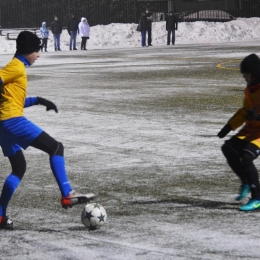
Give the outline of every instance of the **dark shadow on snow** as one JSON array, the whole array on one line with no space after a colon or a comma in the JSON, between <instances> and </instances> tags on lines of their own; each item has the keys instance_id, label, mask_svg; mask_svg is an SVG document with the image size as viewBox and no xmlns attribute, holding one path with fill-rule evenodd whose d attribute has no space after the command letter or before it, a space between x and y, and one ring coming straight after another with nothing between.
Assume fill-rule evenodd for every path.
<instances>
[{"instance_id":1,"label":"dark shadow on snow","mask_svg":"<svg viewBox=\"0 0 260 260\"><path fill-rule=\"evenodd\" d=\"M198 207L208 209L230 209L235 210L233 209L238 209L239 205L238 201L233 203L231 202L227 202L215 201L205 200L190 198L186 198L180 197L182 198L178 198L166 200L161 200L141 201L135 201L130 203L130 204L135 205L164 204L169 204L169 206L171 206L170 204L177 204L184 207Z\"/></svg>"}]
</instances>

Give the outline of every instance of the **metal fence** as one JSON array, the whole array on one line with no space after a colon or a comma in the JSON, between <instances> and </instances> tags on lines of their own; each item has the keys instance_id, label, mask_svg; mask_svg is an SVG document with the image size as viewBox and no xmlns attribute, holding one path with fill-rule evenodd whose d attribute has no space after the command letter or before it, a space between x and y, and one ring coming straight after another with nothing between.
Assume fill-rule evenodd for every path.
<instances>
[{"instance_id":1,"label":"metal fence","mask_svg":"<svg viewBox=\"0 0 260 260\"><path fill-rule=\"evenodd\" d=\"M228 12L233 16L238 17L247 17L260 16L260 0L254 0L177 0L169 1L123 0L0 0L0 26L3 28L29 28L40 27L42 21L46 21L48 26L53 19L54 15L57 15L65 28L71 12L74 13L77 18L86 17L91 26L99 24L120 23L137 23L140 17L140 13L148 6L153 12L167 14L170 2L174 8L174 12L183 14L186 12L194 12L202 10L222 10Z\"/></svg>"},{"instance_id":2,"label":"metal fence","mask_svg":"<svg viewBox=\"0 0 260 260\"><path fill-rule=\"evenodd\" d=\"M46 21L48 26L56 14L64 27L65 26L70 15L72 13L79 19L82 17L86 17L91 26L99 24L120 23L137 23L139 20L141 12L148 6L153 10L165 13L167 12L167 1L160 1L142 2L135 0L0 0L0 26L3 28L26 28L39 27L43 21Z\"/></svg>"}]
</instances>

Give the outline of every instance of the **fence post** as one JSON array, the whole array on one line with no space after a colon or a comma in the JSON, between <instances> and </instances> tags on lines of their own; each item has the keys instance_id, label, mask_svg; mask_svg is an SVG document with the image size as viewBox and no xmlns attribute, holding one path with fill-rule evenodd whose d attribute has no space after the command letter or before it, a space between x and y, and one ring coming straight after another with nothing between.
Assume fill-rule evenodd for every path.
<instances>
[{"instance_id":1,"label":"fence post","mask_svg":"<svg viewBox=\"0 0 260 260\"><path fill-rule=\"evenodd\" d=\"M168 1L168 14L169 12L174 10L174 1L172 0L170 1Z\"/></svg>"}]
</instances>

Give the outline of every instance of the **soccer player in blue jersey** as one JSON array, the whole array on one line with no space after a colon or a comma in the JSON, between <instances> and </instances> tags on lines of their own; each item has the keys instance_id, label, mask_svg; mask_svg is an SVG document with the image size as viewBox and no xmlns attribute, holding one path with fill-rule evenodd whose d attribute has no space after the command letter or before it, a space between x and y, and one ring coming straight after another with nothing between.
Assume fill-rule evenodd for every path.
<instances>
[{"instance_id":1,"label":"soccer player in blue jersey","mask_svg":"<svg viewBox=\"0 0 260 260\"><path fill-rule=\"evenodd\" d=\"M24 117L23 108L35 105L41 105L45 106L47 111L53 110L58 114L58 109L54 103L41 97L26 97L27 85L26 66L31 66L40 56L39 52L41 48L41 41L36 35L28 31L22 31L18 36L16 42L16 52L13 59L3 68L0 71L0 143L4 156L8 157L10 162L12 171L5 180L0 198L0 228L4 228L9 229L13 228L13 221L5 215L8 204L24 175L26 170L26 161L22 150L30 146L43 151L49 154L51 168L61 192L61 203L63 208L68 208L80 203L85 203L94 197L94 194L80 194L75 192L71 186L66 173L64 157L64 148L62 144L49 135L39 127Z\"/></svg>"}]
</instances>

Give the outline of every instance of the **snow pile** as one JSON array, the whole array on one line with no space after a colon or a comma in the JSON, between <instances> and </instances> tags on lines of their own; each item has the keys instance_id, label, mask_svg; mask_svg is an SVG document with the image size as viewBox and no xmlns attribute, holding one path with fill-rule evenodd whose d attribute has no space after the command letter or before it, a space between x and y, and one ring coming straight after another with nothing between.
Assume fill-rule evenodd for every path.
<instances>
[{"instance_id":1,"label":"snow pile","mask_svg":"<svg viewBox=\"0 0 260 260\"><path fill-rule=\"evenodd\" d=\"M183 22L179 23L179 27L176 33L176 44L206 43L223 42L245 41L259 39L260 37L260 29L259 31L260 18L237 18L239 19L224 23L218 22L205 22L201 21L189 23L187 22ZM113 23L108 25L97 25L91 27L90 38L87 43L87 48L91 49L114 48L141 47L141 33L136 31L137 24L125 24ZM153 45L156 46L165 45L167 35L165 22L154 22L153 24L152 37ZM0 36L1 48L0 53L13 53L15 50L15 41L11 40L7 41L5 36ZM66 29L64 30L61 36L61 46L62 50L69 50L69 36ZM50 38L48 42L48 50L53 52L53 40L51 32L50 34ZM77 45L80 46L81 39L78 35L77 40Z\"/></svg>"}]
</instances>

